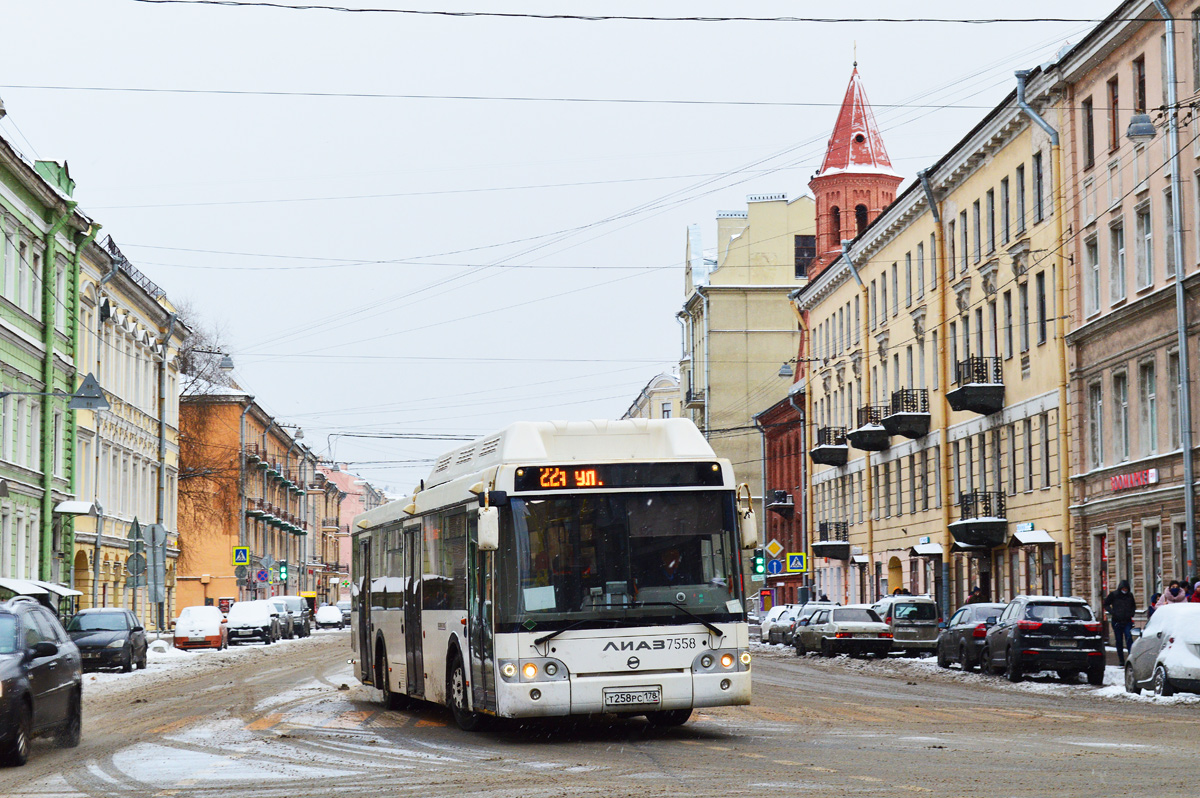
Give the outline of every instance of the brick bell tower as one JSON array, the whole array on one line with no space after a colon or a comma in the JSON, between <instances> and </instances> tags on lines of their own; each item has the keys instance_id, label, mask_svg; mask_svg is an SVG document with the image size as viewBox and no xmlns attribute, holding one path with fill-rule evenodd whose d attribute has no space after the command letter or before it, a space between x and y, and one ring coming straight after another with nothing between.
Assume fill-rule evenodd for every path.
<instances>
[{"instance_id":1,"label":"brick bell tower","mask_svg":"<svg viewBox=\"0 0 1200 798\"><path fill-rule=\"evenodd\" d=\"M810 280L820 274L841 252L841 241L853 239L895 199L896 191L903 179L892 168L855 63L821 169L808 183L816 201L817 256L807 272Z\"/></svg>"}]
</instances>

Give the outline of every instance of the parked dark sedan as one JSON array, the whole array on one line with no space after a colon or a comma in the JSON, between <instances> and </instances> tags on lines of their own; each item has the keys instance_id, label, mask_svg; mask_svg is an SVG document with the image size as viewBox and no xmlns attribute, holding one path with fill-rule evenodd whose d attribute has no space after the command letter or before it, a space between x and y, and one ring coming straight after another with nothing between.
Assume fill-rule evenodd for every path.
<instances>
[{"instance_id":1,"label":"parked dark sedan","mask_svg":"<svg viewBox=\"0 0 1200 798\"><path fill-rule=\"evenodd\" d=\"M66 747L79 746L81 736L81 664L79 652L53 614L29 597L18 597L0 604L0 757L6 764L23 765L28 759L31 738L38 734L55 733L59 744Z\"/></svg>"},{"instance_id":2,"label":"parked dark sedan","mask_svg":"<svg viewBox=\"0 0 1200 798\"><path fill-rule=\"evenodd\" d=\"M72 617L66 628L67 632L78 648L85 668L119 667L122 671L130 672L135 664L139 670L147 666L147 642L143 627L130 611L117 608L95 608L83 610Z\"/></svg>"},{"instance_id":3,"label":"parked dark sedan","mask_svg":"<svg viewBox=\"0 0 1200 798\"><path fill-rule=\"evenodd\" d=\"M1054 669L1064 681L1073 680L1080 671L1086 673L1089 684L1102 686L1104 674L1104 648L1100 625L1083 599L1045 596L1017 596L1005 609L988 631L980 664L985 671L1004 672L1010 681L1020 681L1025 673Z\"/></svg>"},{"instance_id":4,"label":"parked dark sedan","mask_svg":"<svg viewBox=\"0 0 1200 798\"><path fill-rule=\"evenodd\" d=\"M970 671L978 665L988 629L986 622L987 618L1000 616L1007 605L996 603L977 603L963 606L952 617L944 630L939 634L936 645L937 662L940 667L949 668L953 662L957 662L964 671Z\"/></svg>"}]
</instances>

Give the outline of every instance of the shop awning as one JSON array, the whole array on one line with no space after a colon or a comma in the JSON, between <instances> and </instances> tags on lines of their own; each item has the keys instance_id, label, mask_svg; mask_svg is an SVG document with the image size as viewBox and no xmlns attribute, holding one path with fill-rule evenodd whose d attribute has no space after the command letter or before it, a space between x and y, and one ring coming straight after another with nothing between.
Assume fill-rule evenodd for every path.
<instances>
[{"instance_id":1,"label":"shop awning","mask_svg":"<svg viewBox=\"0 0 1200 798\"><path fill-rule=\"evenodd\" d=\"M59 503L54 509L54 513L74 515L95 515L95 505L92 501L68 500Z\"/></svg>"},{"instance_id":2,"label":"shop awning","mask_svg":"<svg viewBox=\"0 0 1200 798\"><path fill-rule=\"evenodd\" d=\"M921 557L924 556L943 556L944 552L941 544L935 543L924 543L915 545L909 549L909 555Z\"/></svg>"},{"instance_id":3,"label":"shop awning","mask_svg":"<svg viewBox=\"0 0 1200 798\"><path fill-rule=\"evenodd\" d=\"M1015 532L1009 542L1009 546L1013 547L1029 545L1052 545L1056 542L1046 530L1030 530L1028 531Z\"/></svg>"},{"instance_id":4,"label":"shop awning","mask_svg":"<svg viewBox=\"0 0 1200 798\"><path fill-rule=\"evenodd\" d=\"M49 595L50 591L31 581L21 579L9 578L0 578L0 589L4 589L10 591L16 595Z\"/></svg>"},{"instance_id":5,"label":"shop awning","mask_svg":"<svg viewBox=\"0 0 1200 798\"><path fill-rule=\"evenodd\" d=\"M869 557L866 555L857 554L859 555L852 555L852 562L856 564L867 564L869 561Z\"/></svg>"},{"instance_id":6,"label":"shop awning","mask_svg":"<svg viewBox=\"0 0 1200 798\"><path fill-rule=\"evenodd\" d=\"M77 590L71 589L62 585L47 582L39 580L28 580L33 584L44 588L51 593L62 597L83 596L82 592Z\"/></svg>"},{"instance_id":7,"label":"shop awning","mask_svg":"<svg viewBox=\"0 0 1200 798\"><path fill-rule=\"evenodd\" d=\"M987 553L991 550L987 546L966 544L956 541L952 543L951 551L954 553L962 553L983 554Z\"/></svg>"}]
</instances>

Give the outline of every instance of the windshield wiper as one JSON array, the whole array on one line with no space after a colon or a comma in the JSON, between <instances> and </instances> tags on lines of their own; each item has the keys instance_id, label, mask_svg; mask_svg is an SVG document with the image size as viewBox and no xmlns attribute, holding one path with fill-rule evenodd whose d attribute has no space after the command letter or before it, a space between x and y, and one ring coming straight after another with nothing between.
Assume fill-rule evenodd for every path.
<instances>
[{"instance_id":1,"label":"windshield wiper","mask_svg":"<svg viewBox=\"0 0 1200 798\"><path fill-rule=\"evenodd\" d=\"M605 621L617 625L627 625L631 623L628 619L618 618L606 618L602 619L592 618L585 618L571 623L564 627L549 633L533 641L534 646L539 645L547 642L556 637L564 632L584 624L600 621Z\"/></svg>"},{"instance_id":2,"label":"windshield wiper","mask_svg":"<svg viewBox=\"0 0 1200 798\"><path fill-rule=\"evenodd\" d=\"M634 606L641 606L645 607L656 606L670 606L678 609L706 627L711 633L722 638L725 634L720 628L696 614L687 609L685 605L673 602L634 602Z\"/></svg>"}]
</instances>

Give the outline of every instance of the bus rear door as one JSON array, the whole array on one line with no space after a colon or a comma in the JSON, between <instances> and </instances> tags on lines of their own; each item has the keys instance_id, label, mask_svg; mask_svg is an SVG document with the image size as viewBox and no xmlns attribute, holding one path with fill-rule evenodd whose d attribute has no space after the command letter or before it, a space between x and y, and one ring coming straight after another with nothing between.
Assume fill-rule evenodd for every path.
<instances>
[{"instance_id":1,"label":"bus rear door","mask_svg":"<svg viewBox=\"0 0 1200 798\"><path fill-rule=\"evenodd\" d=\"M422 526L414 525L404 529L405 594L403 603L407 693L411 696L422 697L424 693L422 614Z\"/></svg>"},{"instance_id":2,"label":"bus rear door","mask_svg":"<svg viewBox=\"0 0 1200 798\"><path fill-rule=\"evenodd\" d=\"M359 540L361 569L358 575L360 586L357 597L359 629L358 627L361 680L364 684L374 684L375 680L371 622L371 608L372 604L371 585L372 564L371 559L371 538L364 537Z\"/></svg>"}]
</instances>

